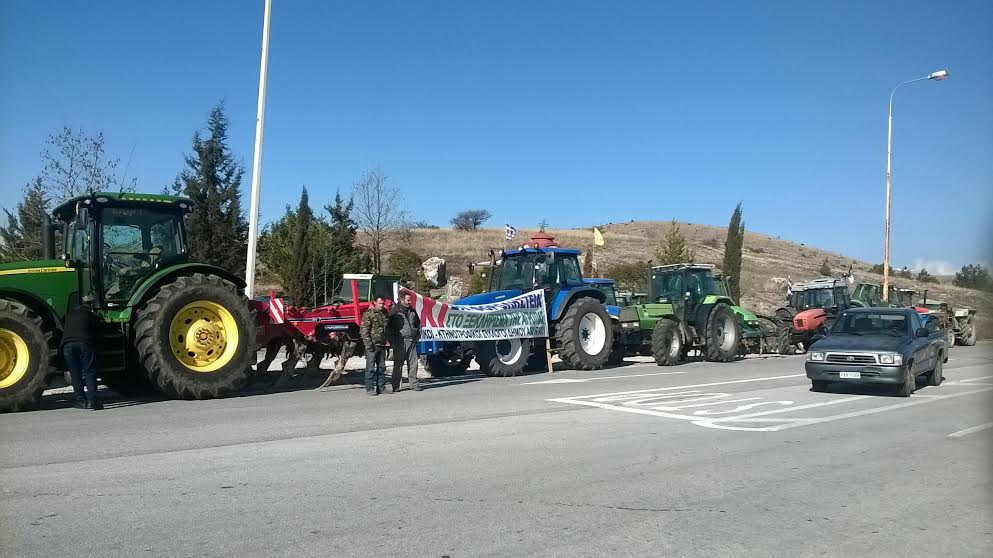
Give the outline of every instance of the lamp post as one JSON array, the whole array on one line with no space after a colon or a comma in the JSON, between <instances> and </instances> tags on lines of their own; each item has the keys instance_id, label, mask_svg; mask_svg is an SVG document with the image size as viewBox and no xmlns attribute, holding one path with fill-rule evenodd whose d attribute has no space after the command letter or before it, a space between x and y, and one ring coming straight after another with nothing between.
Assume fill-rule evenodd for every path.
<instances>
[{"instance_id":1,"label":"lamp post","mask_svg":"<svg viewBox=\"0 0 993 558\"><path fill-rule=\"evenodd\" d=\"M267 71L271 0L265 0L261 56L255 141L253 159L251 192L250 199L249 228L247 248L246 283L245 294L250 299L254 297L256 261L262 163L262 153Z\"/></svg>"},{"instance_id":2,"label":"lamp post","mask_svg":"<svg viewBox=\"0 0 993 558\"><path fill-rule=\"evenodd\" d=\"M893 96L898 88L907 84L925 80L941 81L947 78L949 74L948 70L942 69L925 76L902 82L893 89L889 98L889 104L886 178L886 198L885 225L882 298L883 302L888 302L889 275L890 263L889 251L890 235L891 191L891 166L892 144L892 118Z\"/></svg>"}]
</instances>

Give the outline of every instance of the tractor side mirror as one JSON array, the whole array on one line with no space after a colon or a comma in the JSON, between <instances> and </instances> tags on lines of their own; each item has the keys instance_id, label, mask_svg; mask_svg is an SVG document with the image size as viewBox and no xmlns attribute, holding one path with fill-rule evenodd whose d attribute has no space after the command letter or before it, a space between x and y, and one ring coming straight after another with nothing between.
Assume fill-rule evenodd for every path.
<instances>
[{"instance_id":1,"label":"tractor side mirror","mask_svg":"<svg viewBox=\"0 0 993 558\"><path fill-rule=\"evenodd\" d=\"M75 228L82 231L86 230L89 224L90 218L89 213L89 209L84 206L78 206L77 209L77 217L75 221Z\"/></svg>"}]
</instances>

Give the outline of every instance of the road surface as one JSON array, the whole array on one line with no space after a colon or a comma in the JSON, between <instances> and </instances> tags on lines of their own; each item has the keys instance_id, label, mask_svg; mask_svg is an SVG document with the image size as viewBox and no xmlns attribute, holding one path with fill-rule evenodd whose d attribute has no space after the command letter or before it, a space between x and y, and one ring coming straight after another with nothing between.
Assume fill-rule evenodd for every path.
<instances>
[{"instance_id":1,"label":"road surface","mask_svg":"<svg viewBox=\"0 0 993 558\"><path fill-rule=\"evenodd\" d=\"M803 357L753 357L731 364L692 363L668 369L642 362L595 372L570 371L505 378L466 377L430 383L424 392L368 397L360 386L347 383L322 392L309 389L208 401L114 400L101 412L78 410L48 401L45 410L0 416L1 468L0 538L5 556L522 556L991 556L993 547L993 345L954 349L942 387L923 386L909 399L894 398L882 389L840 389L813 394L803 373Z\"/></svg>"}]
</instances>

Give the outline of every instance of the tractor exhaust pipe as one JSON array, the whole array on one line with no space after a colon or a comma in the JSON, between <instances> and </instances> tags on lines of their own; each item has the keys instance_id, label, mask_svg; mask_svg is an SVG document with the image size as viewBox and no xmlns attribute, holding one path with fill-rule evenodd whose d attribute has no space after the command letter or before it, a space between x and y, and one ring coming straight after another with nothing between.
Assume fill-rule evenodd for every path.
<instances>
[{"instance_id":1,"label":"tractor exhaust pipe","mask_svg":"<svg viewBox=\"0 0 993 558\"><path fill-rule=\"evenodd\" d=\"M55 247L53 231L53 227L50 216L46 213L42 214L41 231L41 258L44 260L51 260L55 258Z\"/></svg>"},{"instance_id":2,"label":"tractor exhaust pipe","mask_svg":"<svg viewBox=\"0 0 993 558\"><path fill-rule=\"evenodd\" d=\"M647 285L648 301L653 304L658 302L654 289L652 267L652 262L650 259L647 263L647 267L646 276Z\"/></svg>"}]
</instances>

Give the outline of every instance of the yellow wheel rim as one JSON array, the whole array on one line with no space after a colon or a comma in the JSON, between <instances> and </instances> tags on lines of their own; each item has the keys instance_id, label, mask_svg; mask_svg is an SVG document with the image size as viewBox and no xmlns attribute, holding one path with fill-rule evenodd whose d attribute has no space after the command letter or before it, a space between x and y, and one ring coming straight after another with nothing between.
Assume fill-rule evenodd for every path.
<instances>
[{"instance_id":1,"label":"yellow wheel rim","mask_svg":"<svg viewBox=\"0 0 993 558\"><path fill-rule=\"evenodd\" d=\"M216 371L230 362L238 348L239 340L238 326L232 314L221 305L211 301L199 300L186 305L175 315L170 326L170 346L173 353L180 362L194 372L208 373Z\"/></svg>"},{"instance_id":2,"label":"yellow wheel rim","mask_svg":"<svg viewBox=\"0 0 993 558\"><path fill-rule=\"evenodd\" d=\"M27 371L30 359L27 344L19 334L7 329L0 328L0 389L12 386L23 379Z\"/></svg>"}]
</instances>

